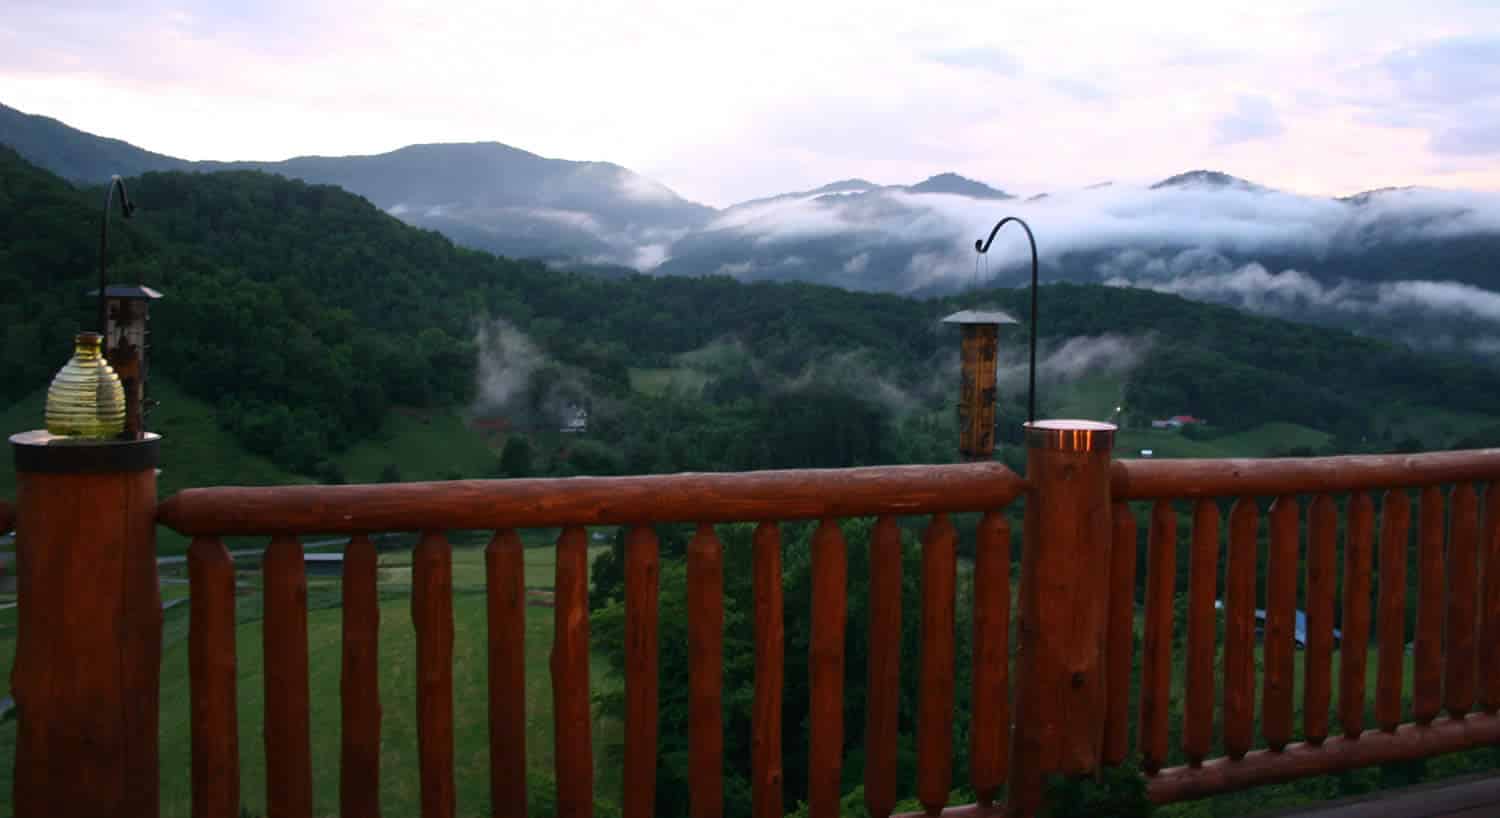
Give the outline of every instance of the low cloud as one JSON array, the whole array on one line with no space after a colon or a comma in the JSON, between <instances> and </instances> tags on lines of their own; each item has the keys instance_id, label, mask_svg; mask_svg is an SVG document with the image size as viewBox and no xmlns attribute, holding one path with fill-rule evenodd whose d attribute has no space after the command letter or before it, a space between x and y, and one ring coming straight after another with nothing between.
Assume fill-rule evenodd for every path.
<instances>
[{"instance_id":1,"label":"low cloud","mask_svg":"<svg viewBox=\"0 0 1500 818\"><path fill-rule=\"evenodd\" d=\"M1122 184L1059 192L1034 200L983 201L949 194L918 194L889 190L848 197L793 197L725 211L712 223L710 237L720 240L714 265L747 263L773 245L835 239L844 247L833 272L877 248L885 270L869 269L868 286L881 289L955 289L968 285L974 275L973 242L1006 215L1022 216L1035 231L1046 277L1051 278L1068 254L1131 251L1154 257L1185 252L1244 262L1259 255L1297 255L1319 260L1368 250L1379 242L1436 239L1500 232L1500 193L1417 189L1387 190L1345 200L1304 196L1251 186L1192 182L1155 188ZM999 235L985 261L996 283L1021 283L1030 258L1022 230L1009 228ZM1137 273L1107 269L1109 260L1094 262L1098 280ZM904 258L902 268L891 269L891 260ZM1067 271L1076 279L1080 271L1075 265ZM684 261L693 256L673 253Z\"/></svg>"},{"instance_id":2,"label":"low cloud","mask_svg":"<svg viewBox=\"0 0 1500 818\"><path fill-rule=\"evenodd\" d=\"M1127 375L1141 364L1155 342L1150 335L1130 336L1106 334L1097 336L1076 336L1056 341L1043 341L1038 348L1037 376L1040 381L1055 383L1069 383L1088 375L1103 374ZM997 367L997 380L1002 390L1025 389L1029 372L1029 357L1022 346L1003 349Z\"/></svg>"},{"instance_id":3,"label":"low cloud","mask_svg":"<svg viewBox=\"0 0 1500 818\"><path fill-rule=\"evenodd\" d=\"M1255 312L1281 314L1294 310L1319 309L1338 313L1398 317L1418 314L1431 318L1458 318L1500 323L1500 293L1454 281L1412 280L1374 283L1346 279L1327 285L1296 269L1273 273L1256 262L1228 271L1183 271L1164 278L1114 276L1104 282L1111 286L1142 288L1198 300L1225 303Z\"/></svg>"},{"instance_id":4,"label":"low cloud","mask_svg":"<svg viewBox=\"0 0 1500 818\"><path fill-rule=\"evenodd\" d=\"M478 352L476 373L477 386L474 410L479 413L503 409L511 405L525 393L535 372L550 361L526 334L507 321L498 319L481 325L476 332L475 342Z\"/></svg>"}]
</instances>

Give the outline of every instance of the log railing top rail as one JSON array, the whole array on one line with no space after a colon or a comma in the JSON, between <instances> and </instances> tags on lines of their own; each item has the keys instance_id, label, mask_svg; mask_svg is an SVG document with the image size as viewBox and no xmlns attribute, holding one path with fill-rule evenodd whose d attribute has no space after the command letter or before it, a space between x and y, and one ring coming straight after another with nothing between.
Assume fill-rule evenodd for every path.
<instances>
[{"instance_id":1,"label":"log railing top rail","mask_svg":"<svg viewBox=\"0 0 1500 818\"><path fill-rule=\"evenodd\" d=\"M1114 500L1177 499L1230 496L1265 496L1420 487L1457 482L1484 481L1500 477L1500 449L1473 450L1395 455L1363 455L1302 458L1238 459L1161 459L1119 460L1112 464L1111 489Z\"/></svg>"},{"instance_id":2,"label":"log railing top rail","mask_svg":"<svg viewBox=\"0 0 1500 818\"><path fill-rule=\"evenodd\" d=\"M227 487L186 489L162 503L158 521L185 535L296 535L414 530L528 528L564 525L620 525L665 522L716 522L837 518L894 514L975 511L1005 507L1026 488L1026 481L1001 463L989 463L641 476L476 480L340 486Z\"/></svg>"}]
</instances>

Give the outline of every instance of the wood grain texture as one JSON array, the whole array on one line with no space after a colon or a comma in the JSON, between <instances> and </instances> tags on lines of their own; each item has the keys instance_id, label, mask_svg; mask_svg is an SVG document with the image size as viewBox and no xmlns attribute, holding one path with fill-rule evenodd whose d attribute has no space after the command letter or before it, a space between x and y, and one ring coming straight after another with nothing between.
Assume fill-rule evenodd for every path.
<instances>
[{"instance_id":1,"label":"wood grain texture","mask_svg":"<svg viewBox=\"0 0 1500 818\"><path fill-rule=\"evenodd\" d=\"M1240 496L1266 496L1376 490L1437 485L1446 483L1494 479L1500 475L1500 448L1415 454L1369 455L1305 458L1235 459L1169 459L1117 460L1112 467L1112 496L1117 500L1165 499Z\"/></svg>"},{"instance_id":2,"label":"wood grain texture","mask_svg":"<svg viewBox=\"0 0 1500 818\"><path fill-rule=\"evenodd\" d=\"M1339 712L1342 730L1347 737L1355 738L1362 732L1366 697L1366 675L1371 624L1372 549L1374 530L1374 505L1366 492L1355 492L1349 496L1344 553L1343 604L1340 652Z\"/></svg>"},{"instance_id":3,"label":"wood grain texture","mask_svg":"<svg viewBox=\"0 0 1500 818\"><path fill-rule=\"evenodd\" d=\"M1308 510L1308 534L1305 594L1307 641L1304 657L1304 737L1315 745L1328 736L1331 701L1331 671L1336 583L1337 508L1331 496L1325 494L1315 497Z\"/></svg>"},{"instance_id":4,"label":"wood grain texture","mask_svg":"<svg viewBox=\"0 0 1500 818\"><path fill-rule=\"evenodd\" d=\"M808 667L811 722L809 732L808 777L808 805L810 818L838 818L842 764L843 718L844 635L847 611L847 557L844 537L836 521L826 518L819 524L812 537L811 624Z\"/></svg>"},{"instance_id":5,"label":"wood grain texture","mask_svg":"<svg viewBox=\"0 0 1500 818\"><path fill-rule=\"evenodd\" d=\"M1458 718L1468 712L1474 701L1476 681L1475 630L1477 612L1477 559L1479 528L1477 496L1473 484L1463 483L1454 487L1451 498L1451 517L1449 533L1447 563L1447 609L1444 638L1444 666L1443 699L1444 709L1450 717Z\"/></svg>"},{"instance_id":6,"label":"wood grain texture","mask_svg":"<svg viewBox=\"0 0 1500 818\"><path fill-rule=\"evenodd\" d=\"M309 670L307 618L307 587L302 544L294 536L273 537L263 556L264 615L263 641L265 700L264 741L266 757L267 814L290 818L312 818L313 804L311 756Z\"/></svg>"},{"instance_id":7,"label":"wood grain texture","mask_svg":"<svg viewBox=\"0 0 1500 818\"><path fill-rule=\"evenodd\" d=\"M1259 511L1254 498L1239 498L1231 508L1224 599L1226 622L1223 667L1224 744L1226 753L1232 758L1242 758L1252 747L1254 723L1256 570L1258 545Z\"/></svg>"},{"instance_id":8,"label":"wood grain texture","mask_svg":"<svg viewBox=\"0 0 1500 818\"><path fill-rule=\"evenodd\" d=\"M587 534L580 525L563 528L558 540L554 584L554 637L550 662L553 692L554 756L558 818L589 818L593 811L592 719L590 693Z\"/></svg>"},{"instance_id":9,"label":"wood grain texture","mask_svg":"<svg viewBox=\"0 0 1500 818\"><path fill-rule=\"evenodd\" d=\"M1392 733L1401 722L1404 681L1408 545L1410 541L1410 500L1406 489L1396 489L1385 492L1381 502L1381 522L1377 624L1379 645L1379 664L1376 697L1376 718L1381 729Z\"/></svg>"},{"instance_id":10,"label":"wood grain texture","mask_svg":"<svg viewBox=\"0 0 1500 818\"><path fill-rule=\"evenodd\" d=\"M237 695L234 564L220 539L199 537L191 542L188 553L190 591L189 649L192 752L192 811L195 818L237 814L240 806Z\"/></svg>"},{"instance_id":11,"label":"wood grain texture","mask_svg":"<svg viewBox=\"0 0 1500 818\"><path fill-rule=\"evenodd\" d=\"M783 580L780 528L776 522L763 522L756 527L753 536L753 589L755 613L755 658L753 716L751 725L752 787L752 815L756 818L781 818L785 812L783 801L782 723L784 679L784 627Z\"/></svg>"},{"instance_id":12,"label":"wood grain texture","mask_svg":"<svg viewBox=\"0 0 1500 818\"><path fill-rule=\"evenodd\" d=\"M1299 564L1300 509L1297 497L1283 495L1274 501L1269 511L1269 546L1266 588L1266 621L1263 641L1264 671L1263 677L1262 730L1267 744L1274 750L1281 750L1291 740L1293 721L1294 660L1296 640L1295 621Z\"/></svg>"},{"instance_id":13,"label":"wood grain texture","mask_svg":"<svg viewBox=\"0 0 1500 818\"><path fill-rule=\"evenodd\" d=\"M976 550L973 571L974 635L969 768L977 802L982 805L992 805L1005 778L1010 735L1009 684L1010 645L1010 558L1011 528L1003 513L991 511L983 515L976 530ZM887 632L900 633L899 627Z\"/></svg>"},{"instance_id":14,"label":"wood grain texture","mask_svg":"<svg viewBox=\"0 0 1500 818\"><path fill-rule=\"evenodd\" d=\"M625 818L650 818L654 815L656 768L659 721L659 587L660 561L657 537L651 527L640 526L630 529L625 541L626 665L625 691L626 695L624 781L629 783L622 790L622 813Z\"/></svg>"},{"instance_id":15,"label":"wood grain texture","mask_svg":"<svg viewBox=\"0 0 1500 818\"><path fill-rule=\"evenodd\" d=\"M689 609L693 614L689 622L689 688L690 810L693 818L721 818L724 812L723 635L724 628L723 547L712 526L704 524L699 526L687 549L687 586Z\"/></svg>"},{"instance_id":16,"label":"wood grain texture","mask_svg":"<svg viewBox=\"0 0 1500 818\"><path fill-rule=\"evenodd\" d=\"M1130 711L1131 667L1134 653L1135 579L1137 552L1137 534L1135 518L1126 502L1117 502L1112 506L1111 555L1110 584L1107 620L1106 663L1107 709L1103 743L1103 764L1116 765L1122 763L1128 753Z\"/></svg>"},{"instance_id":17,"label":"wood grain texture","mask_svg":"<svg viewBox=\"0 0 1500 818\"><path fill-rule=\"evenodd\" d=\"M20 509L16 544L18 595L27 601L16 609L17 644L10 687L20 713L16 723L12 800L16 816L155 816L158 811L158 701L162 619L155 559L156 482L153 470L122 474L18 473Z\"/></svg>"},{"instance_id":18,"label":"wood grain texture","mask_svg":"<svg viewBox=\"0 0 1500 818\"><path fill-rule=\"evenodd\" d=\"M502 529L494 533L486 548L488 667L488 705L491 793L491 804L505 805L505 815L526 818L527 805L525 599L525 573L523 544L514 529Z\"/></svg>"},{"instance_id":19,"label":"wood grain texture","mask_svg":"<svg viewBox=\"0 0 1500 818\"><path fill-rule=\"evenodd\" d=\"M373 543L363 534L352 538L344 553L342 585L342 619L340 813L344 816L379 816L381 723L382 715L379 693L379 674L380 664L378 638L380 614L377 584L377 555Z\"/></svg>"},{"instance_id":20,"label":"wood grain texture","mask_svg":"<svg viewBox=\"0 0 1500 818\"><path fill-rule=\"evenodd\" d=\"M1336 736L1318 744L1303 742L1290 745L1283 751L1255 751L1238 761L1220 757L1197 767L1182 766L1164 770L1147 782L1148 795L1154 803L1164 804L1383 764L1431 757L1500 743L1500 718L1487 714L1472 714L1462 719L1438 719L1428 726L1404 724L1394 732L1368 730L1356 738Z\"/></svg>"},{"instance_id":21,"label":"wood grain texture","mask_svg":"<svg viewBox=\"0 0 1500 818\"><path fill-rule=\"evenodd\" d=\"M1024 490L1024 480L999 462L961 464L640 476L476 480L335 486L227 487L186 489L162 504L160 521L182 534L344 533L436 529L485 529L551 527L563 525L628 525L667 522L720 522L838 518L892 514L955 512L1004 507Z\"/></svg>"},{"instance_id":22,"label":"wood grain texture","mask_svg":"<svg viewBox=\"0 0 1500 818\"><path fill-rule=\"evenodd\" d=\"M1478 692L1480 709L1491 714L1500 709L1500 482L1491 482L1485 493L1485 507L1481 549L1482 576L1480 606L1481 610L1479 639L1477 653L1480 688Z\"/></svg>"},{"instance_id":23,"label":"wood grain texture","mask_svg":"<svg viewBox=\"0 0 1500 818\"><path fill-rule=\"evenodd\" d=\"M918 708L918 799L929 814L936 815L945 806L952 785L956 644L955 634L957 565L956 558L956 532L947 515L940 514L933 517L923 536L921 675Z\"/></svg>"},{"instance_id":24,"label":"wood grain texture","mask_svg":"<svg viewBox=\"0 0 1500 818\"><path fill-rule=\"evenodd\" d=\"M1192 764L1200 763L1212 749L1214 730L1216 627L1217 612L1214 604L1217 596L1220 514L1214 499L1200 499L1194 505L1191 547L1187 633L1187 678L1183 746L1184 754Z\"/></svg>"},{"instance_id":25,"label":"wood grain texture","mask_svg":"<svg viewBox=\"0 0 1500 818\"><path fill-rule=\"evenodd\" d=\"M1164 766L1169 753L1169 720L1173 709L1171 701L1173 628L1176 561L1177 517L1169 502L1164 500L1153 503L1149 532L1146 596L1146 614L1142 651L1142 672L1139 733L1143 770L1153 774Z\"/></svg>"},{"instance_id":26,"label":"wood grain texture","mask_svg":"<svg viewBox=\"0 0 1500 818\"><path fill-rule=\"evenodd\" d=\"M424 532L413 552L411 612L416 638L417 680L416 698L421 806L423 818L452 818L456 812L454 752L453 665L452 556L448 542L441 531Z\"/></svg>"},{"instance_id":27,"label":"wood grain texture","mask_svg":"<svg viewBox=\"0 0 1500 818\"><path fill-rule=\"evenodd\" d=\"M1437 716L1441 708L1442 694L1442 643L1446 604L1445 538L1444 497L1439 487L1431 486L1421 491L1419 513L1418 554L1419 586L1414 658L1413 720L1419 724L1427 724Z\"/></svg>"},{"instance_id":28,"label":"wood grain texture","mask_svg":"<svg viewBox=\"0 0 1500 818\"><path fill-rule=\"evenodd\" d=\"M891 636L902 632L902 558L901 532L895 517L883 516L878 519L870 539L869 584L868 676L866 706L864 795L867 811L872 818L888 818L897 802L897 752L899 721L901 640ZM976 702L974 720L976 726L980 724L980 705ZM976 659L976 675L981 667Z\"/></svg>"}]
</instances>

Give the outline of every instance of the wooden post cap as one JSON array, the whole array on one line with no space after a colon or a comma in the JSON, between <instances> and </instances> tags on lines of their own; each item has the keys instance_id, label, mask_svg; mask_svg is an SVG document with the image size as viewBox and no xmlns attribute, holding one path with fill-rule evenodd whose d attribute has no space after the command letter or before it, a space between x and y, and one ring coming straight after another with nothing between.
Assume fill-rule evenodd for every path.
<instances>
[{"instance_id":1,"label":"wooden post cap","mask_svg":"<svg viewBox=\"0 0 1500 818\"><path fill-rule=\"evenodd\" d=\"M13 447L15 468L20 473L126 473L153 469L158 465L161 436L146 432L141 440L108 440L73 438L53 435L42 429L12 435L9 439Z\"/></svg>"},{"instance_id":2,"label":"wooden post cap","mask_svg":"<svg viewBox=\"0 0 1500 818\"><path fill-rule=\"evenodd\" d=\"M1111 451L1117 426L1110 423L1073 419L1033 421L1024 425L1028 448L1073 452Z\"/></svg>"}]
</instances>

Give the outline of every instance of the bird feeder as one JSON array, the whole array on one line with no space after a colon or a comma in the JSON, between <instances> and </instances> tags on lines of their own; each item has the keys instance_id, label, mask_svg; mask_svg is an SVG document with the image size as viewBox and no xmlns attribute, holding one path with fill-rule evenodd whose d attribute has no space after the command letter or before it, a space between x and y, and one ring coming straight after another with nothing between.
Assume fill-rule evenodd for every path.
<instances>
[{"instance_id":1,"label":"bird feeder","mask_svg":"<svg viewBox=\"0 0 1500 818\"><path fill-rule=\"evenodd\" d=\"M993 456L997 388L998 332L1001 325L1019 323L1011 315L1000 311L964 310L948 316L941 323L959 325L961 329L961 384L958 408L960 435L960 453L967 460L983 460Z\"/></svg>"},{"instance_id":2,"label":"bird feeder","mask_svg":"<svg viewBox=\"0 0 1500 818\"><path fill-rule=\"evenodd\" d=\"M148 327L150 302L163 297L157 290L140 285L108 285L103 292L104 309L104 356L121 381L125 396L125 430L123 436L128 439L141 439L144 428ZM100 291L94 290L88 296L97 297Z\"/></svg>"}]
</instances>

